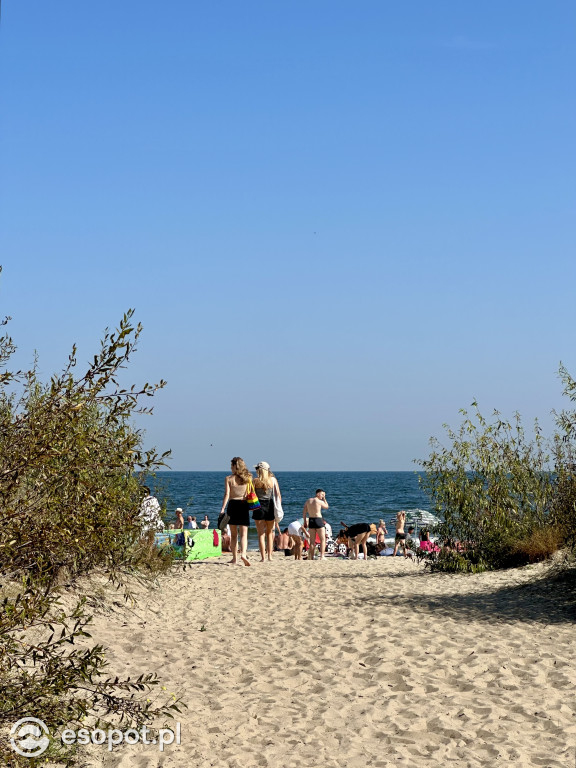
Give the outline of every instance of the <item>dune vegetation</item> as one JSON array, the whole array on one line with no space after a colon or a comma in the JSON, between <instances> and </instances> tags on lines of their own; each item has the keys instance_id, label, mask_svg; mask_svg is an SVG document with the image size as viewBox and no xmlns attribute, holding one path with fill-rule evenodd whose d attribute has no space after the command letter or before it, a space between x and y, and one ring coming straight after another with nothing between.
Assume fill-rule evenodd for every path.
<instances>
[{"instance_id":1,"label":"dune vegetation","mask_svg":"<svg viewBox=\"0 0 576 768\"><path fill-rule=\"evenodd\" d=\"M483 417L475 401L472 413L461 409L463 421L457 430L445 425L447 440L431 439L432 452L428 458L417 462L425 470L420 479L421 485L431 498L436 512L443 520L435 532L446 545L432 567L438 570L471 572L524 565L548 558L563 547L569 555L576 548L576 411L568 409L555 416L556 430L552 436L544 437L537 421L528 437L519 413L509 422L495 410L490 420ZM564 393L573 403L576 399L576 382L562 365L560 375L564 385Z\"/></svg>"},{"instance_id":2,"label":"dune vegetation","mask_svg":"<svg viewBox=\"0 0 576 768\"><path fill-rule=\"evenodd\" d=\"M86 721L139 725L165 721L179 705L173 698L150 697L150 690L160 683L156 675L145 671L139 676L122 680L105 678L105 648L88 640L91 617L85 597L71 603L65 588L85 574L103 574L130 600L127 577L145 580L169 569L172 557L160 551L144 536L138 512L143 495L140 477L163 465L166 455L142 448L143 434L133 426L133 414L151 411L140 404L166 383L123 388L118 377L135 350L142 327L132 324L133 311L126 313L115 332L106 331L99 352L85 371L79 374L75 348L62 372L42 384L35 366L27 371L10 371L10 361L16 348L8 334L0 338L0 577L0 764L10 766L31 765L30 759L13 753L9 741L10 726L23 717L32 715L44 721L52 734ZM75 756L54 742L42 758L67 763Z\"/></svg>"}]
</instances>

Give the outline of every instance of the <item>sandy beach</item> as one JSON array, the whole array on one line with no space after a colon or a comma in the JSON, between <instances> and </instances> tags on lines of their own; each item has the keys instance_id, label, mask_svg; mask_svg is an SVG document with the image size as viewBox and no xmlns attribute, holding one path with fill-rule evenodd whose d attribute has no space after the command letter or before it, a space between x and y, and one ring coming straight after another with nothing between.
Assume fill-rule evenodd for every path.
<instances>
[{"instance_id":1,"label":"sandy beach","mask_svg":"<svg viewBox=\"0 0 576 768\"><path fill-rule=\"evenodd\" d=\"M576 608L573 594L543 579L547 566L469 576L436 575L403 558L368 561L295 562L277 554L273 563L259 564L254 553L251 568L226 566L227 558L200 562L163 578L155 590L140 589L136 608L102 607L95 613L92 638L108 647L111 676L157 671L169 691L181 692L188 707L181 716L181 744L168 746L161 755L153 745L123 745L108 753L106 746L92 746L82 764L91 768L152 768L285 766L289 768L408 765L425 767L454 765L460 768L513 765L573 768L576 764Z\"/></svg>"}]
</instances>

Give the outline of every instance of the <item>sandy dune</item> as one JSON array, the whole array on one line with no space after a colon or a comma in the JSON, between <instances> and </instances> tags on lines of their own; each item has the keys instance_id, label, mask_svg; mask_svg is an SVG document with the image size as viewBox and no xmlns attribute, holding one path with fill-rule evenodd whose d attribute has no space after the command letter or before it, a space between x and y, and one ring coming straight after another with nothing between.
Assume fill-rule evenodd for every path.
<instances>
[{"instance_id":1,"label":"sandy dune","mask_svg":"<svg viewBox=\"0 0 576 768\"><path fill-rule=\"evenodd\" d=\"M576 766L576 608L573 594L542 579L544 566L472 576L432 575L421 566L402 560L297 562L277 555L274 563L247 568L226 566L226 560L201 562L167 577L155 591L141 591L137 609L96 613L92 638L109 646L110 674L133 674L157 669L169 691L183 691L188 708L181 717L182 744L167 747L162 755L153 745L120 746L111 754L104 746L91 748L85 765L95 768L185 768L279 766L302 768L411 765L416 767L543 766L569 768Z\"/></svg>"}]
</instances>

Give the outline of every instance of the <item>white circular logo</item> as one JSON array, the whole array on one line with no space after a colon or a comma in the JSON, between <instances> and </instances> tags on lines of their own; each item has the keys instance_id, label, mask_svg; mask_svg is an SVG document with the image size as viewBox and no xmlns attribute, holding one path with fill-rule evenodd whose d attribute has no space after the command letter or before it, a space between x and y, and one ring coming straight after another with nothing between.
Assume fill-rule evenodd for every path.
<instances>
[{"instance_id":1,"label":"white circular logo","mask_svg":"<svg viewBox=\"0 0 576 768\"><path fill-rule=\"evenodd\" d=\"M17 721L12 727L10 733L10 742L13 750L18 754L25 757L36 757L42 755L49 746L48 729L44 722L39 719L32 717L26 717Z\"/></svg>"}]
</instances>

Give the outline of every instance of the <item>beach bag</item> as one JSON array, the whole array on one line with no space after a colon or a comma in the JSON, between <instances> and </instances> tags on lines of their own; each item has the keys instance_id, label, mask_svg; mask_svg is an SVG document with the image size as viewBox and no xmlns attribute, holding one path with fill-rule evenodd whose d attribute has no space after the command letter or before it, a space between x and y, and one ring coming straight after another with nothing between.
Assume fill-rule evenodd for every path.
<instances>
[{"instance_id":1,"label":"beach bag","mask_svg":"<svg viewBox=\"0 0 576 768\"><path fill-rule=\"evenodd\" d=\"M254 485L252 480L249 480L247 484L247 489L245 499L247 501L250 511L254 511L260 509L261 506L255 491Z\"/></svg>"},{"instance_id":2,"label":"beach bag","mask_svg":"<svg viewBox=\"0 0 576 768\"><path fill-rule=\"evenodd\" d=\"M272 499L274 507L274 515L276 523L280 523L283 519L284 513L280 500L277 495L276 491L276 487L274 484L273 488Z\"/></svg>"},{"instance_id":3,"label":"beach bag","mask_svg":"<svg viewBox=\"0 0 576 768\"><path fill-rule=\"evenodd\" d=\"M225 512L219 515L216 527L222 532L224 532L229 524L230 517L226 510Z\"/></svg>"}]
</instances>

